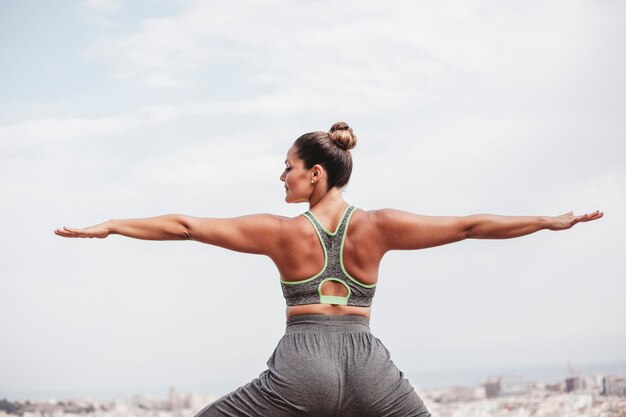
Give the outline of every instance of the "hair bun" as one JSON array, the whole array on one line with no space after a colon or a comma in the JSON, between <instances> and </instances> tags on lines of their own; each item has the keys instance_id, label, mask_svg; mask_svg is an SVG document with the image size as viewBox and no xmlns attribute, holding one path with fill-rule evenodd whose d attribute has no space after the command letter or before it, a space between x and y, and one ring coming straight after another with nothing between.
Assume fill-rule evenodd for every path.
<instances>
[{"instance_id":1,"label":"hair bun","mask_svg":"<svg viewBox=\"0 0 626 417\"><path fill-rule=\"evenodd\" d=\"M354 134L352 129L344 122L340 121L332 125L329 132L329 136L332 141L338 146L345 150L349 150L355 147L357 142L357 138Z\"/></svg>"}]
</instances>

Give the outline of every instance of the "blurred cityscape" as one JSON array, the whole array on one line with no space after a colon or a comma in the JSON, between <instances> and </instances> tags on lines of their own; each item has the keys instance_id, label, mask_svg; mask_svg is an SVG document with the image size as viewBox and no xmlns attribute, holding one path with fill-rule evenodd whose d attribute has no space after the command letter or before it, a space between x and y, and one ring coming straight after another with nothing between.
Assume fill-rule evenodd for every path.
<instances>
[{"instance_id":1,"label":"blurred cityscape","mask_svg":"<svg viewBox=\"0 0 626 417\"><path fill-rule=\"evenodd\" d=\"M420 395L434 417L565 417L574 416L597 417L626 417L626 378L619 376L574 376L554 384L528 381L520 377L500 377L488 380L479 386L464 386L420 391ZM181 392L172 387L166 399L157 399L147 396L136 395L128 399L118 399L107 401L94 400L89 398L66 400L50 399L46 401L18 401L0 400L0 417L18 416L25 417L67 417L71 416L94 417L190 417L217 398L213 395Z\"/></svg>"},{"instance_id":2,"label":"blurred cityscape","mask_svg":"<svg viewBox=\"0 0 626 417\"><path fill-rule=\"evenodd\" d=\"M480 386L465 386L423 391L420 395L434 417L568 417L572 416L585 417L626 417L626 378L615 376L570 377L561 382L553 384L535 382L512 376L487 380Z\"/></svg>"}]
</instances>

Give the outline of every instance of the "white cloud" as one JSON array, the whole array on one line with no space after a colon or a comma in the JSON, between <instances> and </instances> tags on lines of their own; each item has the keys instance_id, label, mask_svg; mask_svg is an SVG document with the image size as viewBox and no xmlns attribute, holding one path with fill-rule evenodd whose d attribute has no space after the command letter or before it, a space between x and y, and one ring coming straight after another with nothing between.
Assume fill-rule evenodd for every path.
<instances>
[{"instance_id":1,"label":"white cloud","mask_svg":"<svg viewBox=\"0 0 626 417\"><path fill-rule=\"evenodd\" d=\"M114 38L104 38L90 48L89 56L109 62L116 68L119 77L145 83L144 78L158 75L167 79L192 79L198 77L201 70L206 70L218 63L245 64L254 71L249 77L271 78L275 81L285 80L282 85L300 85L307 93L321 89L325 92L333 91L337 95L360 92L364 87L374 94L384 93L397 94L399 89L414 86L416 78L436 79L449 73L463 63L464 68L489 69L496 60L495 50L488 44L482 44L480 36L459 36L479 11L474 9L466 19L444 25L449 14L445 8L429 7L437 16L434 21L421 17L422 9L401 2L392 7L376 3L350 3L332 4L302 3L299 8L290 7L286 1L256 2L237 1L227 5L199 2L176 18L146 20L139 31Z\"/></svg>"},{"instance_id":2,"label":"white cloud","mask_svg":"<svg viewBox=\"0 0 626 417\"><path fill-rule=\"evenodd\" d=\"M600 55L587 33L591 30L602 36L602 21L613 18L605 11L585 2L547 4L534 2L505 6L488 2L466 3L347 2L335 3L304 2L293 8L288 1L273 0L262 2L237 1L226 3L196 2L177 16L145 20L138 30L113 37L103 37L91 46L87 56L110 64L120 80L146 87L173 88L206 87L228 98L229 86L221 80L223 68L230 68L243 92L235 99L209 103L201 107L223 106L221 110L244 113L258 109L262 114L289 115L328 111L337 114L370 114L372 118L413 117L416 108L426 111L440 103L450 103L449 111L475 112L481 106L499 111L502 102L529 111L545 106L553 112L561 96L572 91L575 86L591 82L593 74L580 63L607 61L607 54ZM605 64L615 79L624 68L624 63L618 66ZM567 112L578 111L587 115L587 109L562 108ZM567 106L573 106L576 100L567 100Z\"/></svg>"},{"instance_id":3,"label":"white cloud","mask_svg":"<svg viewBox=\"0 0 626 417\"><path fill-rule=\"evenodd\" d=\"M119 0L84 0L82 3L82 14L91 22L98 27L110 29L119 27L119 22L111 18L111 16L115 15L121 10L121 4Z\"/></svg>"},{"instance_id":4,"label":"white cloud","mask_svg":"<svg viewBox=\"0 0 626 417\"><path fill-rule=\"evenodd\" d=\"M147 86L152 87L193 87L194 83L186 80L171 78L166 75L157 73L155 74L148 74L143 78L141 79L141 83Z\"/></svg>"},{"instance_id":5,"label":"white cloud","mask_svg":"<svg viewBox=\"0 0 626 417\"><path fill-rule=\"evenodd\" d=\"M119 11L121 7L120 0L84 0L83 7L91 11L101 13L110 13Z\"/></svg>"},{"instance_id":6,"label":"white cloud","mask_svg":"<svg viewBox=\"0 0 626 417\"><path fill-rule=\"evenodd\" d=\"M149 111L141 111L131 114L123 114L114 116L97 118L63 117L48 117L24 120L13 124L0 126L0 138L2 138L1 146L8 150L14 147L20 148L31 147L38 144L53 143L59 144L87 138L122 134L134 128L151 123L158 123L168 120L169 115L156 116Z\"/></svg>"},{"instance_id":7,"label":"white cloud","mask_svg":"<svg viewBox=\"0 0 626 417\"><path fill-rule=\"evenodd\" d=\"M311 96L304 100L294 94L279 93L281 94L260 95L254 98L229 101L211 101L170 105L145 106L131 113L124 113L103 117L49 117L29 119L10 124L0 125L0 146L7 150L22 148L47 143L66 143L86 139L125 134L139 128L146 128L168 123L173 123L187 117L207 115L223 115L268 116L273 117L300 114L309 111L323 111L327 106L327 100L320 96ZM335 102L343 103L346 107L353 106L357 109L352 113L357 113L360 104L364 112L372 107L359 101L357 97L339 97Z\"/></svg>"}]
</instances>

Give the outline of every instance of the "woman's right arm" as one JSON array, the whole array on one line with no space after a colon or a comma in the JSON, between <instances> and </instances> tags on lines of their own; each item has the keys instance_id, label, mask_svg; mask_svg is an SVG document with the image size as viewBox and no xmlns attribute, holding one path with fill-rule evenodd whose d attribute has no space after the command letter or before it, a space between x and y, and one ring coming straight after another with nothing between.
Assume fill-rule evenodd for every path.
<instances>
[{"instance_id":1,"label":"woman's right arm","mask_svg":"<svg viewBox=\"0 0 626 417\"><path fill-rule=\"evenodd\" d=\"M284 218L268 214L259 214L230 218L202 218L179 214L169 214L155 217L147 218L112 220L86 228L75 228L65 227L57 229L53 232L60 236L72 238L105 238L111 234L117 234L137 239L152 240L193 240L241 252L271 255L280 245L279 239L284 222Z\"/></svg>"},{"instance_id":2,"label":"woman's right arm","mask_svg":"<svg viewBox=\"0 0 626 417\"><path fill-rule=\"evenodd\" d=\"M184 240L189 239L184 221L184 215L172 214L148 218L126 219L113 219L90 227L82 228L73 228L67 227L59 228L54 231L58 236L73 238L105 238L112 234L117 234L128 237L147 240Z\"/></svg>"}]
</instances>

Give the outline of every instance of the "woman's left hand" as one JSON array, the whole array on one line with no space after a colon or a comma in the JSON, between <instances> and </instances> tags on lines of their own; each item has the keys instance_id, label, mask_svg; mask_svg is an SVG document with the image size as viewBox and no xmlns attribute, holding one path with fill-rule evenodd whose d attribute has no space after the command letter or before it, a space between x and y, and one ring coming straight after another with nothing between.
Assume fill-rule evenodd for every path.
<instances>
[{"instance_id":1,"label":"woman's left hand","mask_svg":"<svg viewBox=\"0 0 626 417\"><path fill-rule=\"evenodd\" d=\"M597 210L592 213L588 213L581 215L575 216L572 211L566 213L559 216L550 217L549 220L550 220L548 228L550 230L554 230L556 231L569 229L577 223L582 222L586 222L596 220L603 217L603 212Z\"/></svg>"}]
</instances>

